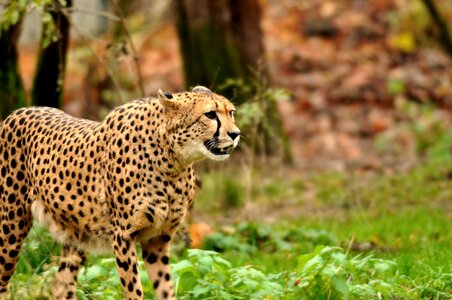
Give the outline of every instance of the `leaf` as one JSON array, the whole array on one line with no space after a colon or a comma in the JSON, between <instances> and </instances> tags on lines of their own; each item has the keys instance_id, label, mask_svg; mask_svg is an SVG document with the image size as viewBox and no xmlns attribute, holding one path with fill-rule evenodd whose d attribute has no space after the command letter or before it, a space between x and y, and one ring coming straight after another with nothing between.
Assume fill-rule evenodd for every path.
<instances>
[{"instance_id":1,"label":"leaf","mask_svg":"<svg viewBox=\"0 0 452 300\"><path fill-rule=\"evenodd\" d=\"M215 256L213 255L218 255L218 252L206 250L195 249L192 249L188 250L188 257L193 257L206 255L210 255Z\"/></svg>"},{"instance_id":2,"label":"leaf","mask_svg":"<svg viewBox=\"0 0 452 300\"><path fill-rule=\"evenodd\" d=\"M217 257L214 258L214 259L216 263L221 265L224 268L229 268L231 267L231 263L228 261L219 256Z\"/></svg>"},{"instance_id":3,"label":"leaf","mask_svg":"<svg viewBox=\"0 0 452 300\"><path fill-rule=\"evenodd\" d=\"M387 84L386 88L389 93L393 95L399 95L404 93L406 89L405 81L393 79L389 79L387 82Z\"/></svg>"},{"instance_id":4,"label":"leaf","mask_svg":"<svg viewBox=\"0 0 452 300\"><path fill-rule=\"evenodd\" d=\"M175 264L172 264L171 269L172 267L172 271L179 277L181 277L186 273L196 273L196 269L192 263L190 261L186 260L182 260Z\"/></svg>"},{"instance_id":5,"label":"leaf","mask_svg":"<svg viewBox=\"0 0 452 300\"><path fill-rule=\"evenodd\" d=\"M391 39L391 44L396 48L402 51L409 53L413 52L416 48L416 45L414 37L412 33L410 32L402 32Z\"/></svg>"},{"instance_id":6,"label":"leaf","mask_svg":"<svg viewBox=\"0 0 452 300\"><path fill-rule=\"evenodd\" d=\"M346 282L345 278L342 277L337 275L333 275L335 276L330 277L330 279L332 282L335 289L347 299L349 298L349 288Z\"/></svg>"},{"instance_id":7,"label":"leaf","mask_svg":"<svg viewBox=\"0 0 452 300\"><path fill-rule=\"evenodd\" d=\"M338 247L326 246L328 247L324 247L320 250L320 254L323 256L328 255L335 253L340 253L344 251L342 248Z\"/></svg>"},{"instance_id":8,"label":"leaf","mask_svg":"<svg viewBox=\"0 0 452 300\"><path fill-rule=\"evenodd\" d=\"M331 256L334 260L338 262L339 264L344 265L347 263L347 256L343 253L333 253Z\"/></svg>"},{"instance_id":9,"label":"leaf","mask_svg":"<svg viewBox=\"0 0 452 300\"><path fill-rule=\"evenodd\" d=\"M14 10L13 12L12 10L9 16L10 20L10 24L14 25L15 24L16 24L19 19L20 13L18 10Z\"/></svg>"},{"instance_id":10,"label":"leaf","mask_svg":"<svg viewBox=\"0 0 452 300\"><path fill-rule=\"evenodd\" d=\"M298 258L298 271L301 272L302 272L307 263L316 255L314 253L310 253L308 254L300 255Z\"/></svg>"},{"instance_id":11,"label":"leaf","mask_svg":"<svg viewBox=\"0 0 452 300\"><path fill-rule=\"evenodd\" d=\"M374 289L370 286L366 284L356 284L358 285L353 285L350 287L350 291L351 295L359 299L374 299L374 298L376 295L376 293Z\"/></svg>"},{"instance_id":12,"label":"leaf","mask_svg":"<svg viewBox=\"0 0 452 300\"><path fill-rule=\"evenodd\" d=\"M264 117L264 113L259 104L260 103L252 102L248 102L243 104L237 108L237 114L238 120L237 120L239 127L243 128L254 125L258 124Z\"/></svg>"},{"instance_id":13,"label":"leaf","mask_svg":"<svg viewBox=\"0 0 452 300\"><path fill-rule=\"evenodd\" d=\"M306 263L302 269L301 273L302 272L309 273L315 272L320 269L324 266L324 260L321 256L317 255L316 255L307 262Z\"/></svg>"},{"instance_id":14,"label":"leaf","mask_svg":"<svg viewBox=\"0 0 452 300\"><path fill-rule=\"evenodd\" d=\"M83 271L79 276L79 281L88 283L94 280L99 279L99 277L103 276L108 275L108 270L105 268L99 265L94 265L94 266L87 268L84 273Z\"/></svg>"},{"instance_id":15,"label":"leaf","mask_svg":"<svg viewBox=\"0 0 452 300\"><path fill-rule=\"evenodd\" d=\"M335 290L339 292L345 299L348 299L350 294L349 287L347 283L345 278L336 273L336 271L330 268L325 268L323 272L330 280Z\"/></svg>"},{"instance_id":16,"label":"leaf","mask_svg":"<svg viewBox=\"0 0 452 300\"><path fill-rule=\"evenodd\" d=\"M378 272L383 274L384 273L389 270L392 266L386 261L381 261L383 262L377 262L374 266L374 267Z\"/></svg>"},{"instance_id":17,"label":"leaf","mask_svg":"<svg viewBox=\"0 0 452 300\"><path fill-rule=\"evenodd\" d=\"M198 297L202 295L207 295L211 289L207 286L197 286L195 287L194 287L192 292L195 297Z\"/></svg>"}]
</instances>

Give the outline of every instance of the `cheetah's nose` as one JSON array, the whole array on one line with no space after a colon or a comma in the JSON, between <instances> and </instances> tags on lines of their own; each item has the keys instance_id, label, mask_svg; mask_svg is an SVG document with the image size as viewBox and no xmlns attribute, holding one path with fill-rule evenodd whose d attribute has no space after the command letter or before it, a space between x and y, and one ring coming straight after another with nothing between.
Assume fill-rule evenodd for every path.
<instances>
[{"instance_id":1,"label":"cheetah's nose","mask_svg":"<svg viewBox=\"0 0 452 300\"><path fill-rule=\"evenodd\" d=\"M230 136L233 141L240 135L240 131L234 131L232 132L228 132L228 136Z\"/></svg>"}]
</instances>

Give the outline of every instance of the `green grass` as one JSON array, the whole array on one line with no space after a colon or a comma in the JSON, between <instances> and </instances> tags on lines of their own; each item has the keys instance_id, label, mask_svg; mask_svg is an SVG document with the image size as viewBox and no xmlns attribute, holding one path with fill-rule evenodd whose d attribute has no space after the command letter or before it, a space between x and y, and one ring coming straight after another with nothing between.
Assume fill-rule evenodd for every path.
<instances>
[{"instance_id":1,"label":"green grass","mask_svg":"<svg viewBox=\"0 0 452 300\"><path fill-rule=\"evenodd\" d=\"M218 251L235 266L250 265L266 274L297 269L299 255L311 253L317 245L336 245L350 250L349 255L370 255L395 262L397 268L392 276L393 284L406 288L401 292L394 292L393 296L409 299L449 299L452 295L452 257L450 250L452 246L452 187L450 176L452 165L449 155L444 151L451 151L450 147L443 147L438 156L430 156L412 170L390 175L382 174L319 173L300 177L277 176L270 178L259 173L253 174L253 181L245 180L232 171L206 176L202 179L205 184L196 207L205 213L206 218L215 215L224 222L213 204L226 203L222 195L215 195L215 188L222 185L223 177L233 178L238 182L251 182L252 186L241 186L242 191L250 190L248 197L242 192L243 198L234 205L241 202L241 207L222 212L232 219L235 213L240 213L251 199L255 206L267 205L274 214L279 208L281 215L271 226L271 235L265 235L257 242L251 242L239 229L245 225L237 225L235 233L217 233L206 240L205 247ZM299 211L299 217L286 217L285 203L289 203L289 210ZM262 216L256 215L251 218L259 228ZM314 232L314 238L310 238L302 232ZM329 238L316 239L320 232ZM427 152L439 146L433 145Z\"/></svg>"}]
</instances>

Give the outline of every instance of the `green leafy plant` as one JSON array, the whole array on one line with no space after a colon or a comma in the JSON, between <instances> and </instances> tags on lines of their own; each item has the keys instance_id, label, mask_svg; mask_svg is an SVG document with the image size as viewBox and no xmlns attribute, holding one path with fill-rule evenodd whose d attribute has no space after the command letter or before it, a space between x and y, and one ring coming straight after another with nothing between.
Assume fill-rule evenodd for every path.
<instances>
[{"instance_id":1,"label":"green leafy plant","mask_svg":"<svg viewBox=\"0 0 452 300\"><path fill-rule=\"evenodd\" d=\"M79 300L98 299L114 300L122 297L123 293L122 287L117 273L116 262L115 258L111 257L106 257L104 258L94 259L94 262L81 270L78 276L79 289L77 291L77 295ZM138 262L139 266L139 273L145 295L153 295L153 289L151 285L146 270L145 272L144 264L141 260Z\"/></svg>"},{"instance_id":2,"label":"green leafy plant","mask_svg":"<svg viewBox=\"0 0 452 300\"><path fill-rule=\"evenodd\" d=\"M231 251L235 251L246 254L250 254L255 253L258 249L253 245L248 244L243 241L240 237L227 234L220 232L216 232L206 237L203 241L203 249L216 251L219 252Z\"/></svg>"},{"instance_id":3,"label":"green leafy plant","mask_svg":"<svg viewBox=\"0 0 452 300\"><path fill-rule=\"evenodd\" d=\"M394 284L394 277L396 274L396 264L389 260L380 259L369 256L363 257L360 255L352 257L345 253L343 249L338 247L325 246L320 246L312 253L299 256L298 265L299 278L297 282L296 290L296 294L305 299L372 299L380 295L391 296L404 292Z\"/></svg>"},{"instance_id":4,"label":"green leafy plant","mask_svg":"<svg viewBox=\"0 0 452 300\"><path fill-rule=\"evenodd\" d=\"M206 237L203 242L203 249L212 250L220 252L231 251L235 251L241 254L252 254L258 251L272 252L277 251L287 251L292 249L292 245L287 242L289 232L287 231L282 232L278 231L266 224L249 222L245 222L237 225L235 229L231 232L217 232Z\"/></svg>"},{"instance_id":5,"label":"green leafy plant","mask_svg":"<svg viewBox=\"0 0 452 300\"><path fill-rule=\"evenodd\" d=\"M175 275L175 284L179 299L272 299L272 297L278 297L283 295L283 287L278 283L273 281L271 277L250 266L231 268L231 263L223 258L217 253L212 251L198 250L193 249L188 251L187 259L181 261L173 265L172 268Z\"/></svg>"}]
</instances>

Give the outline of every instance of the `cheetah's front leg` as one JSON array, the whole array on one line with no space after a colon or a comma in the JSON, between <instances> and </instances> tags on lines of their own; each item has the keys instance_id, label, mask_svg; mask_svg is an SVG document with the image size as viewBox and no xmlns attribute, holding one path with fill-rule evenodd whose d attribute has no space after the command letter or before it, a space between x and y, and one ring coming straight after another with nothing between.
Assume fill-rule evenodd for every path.
<instances>
[{"instance_id":1,"label":"cheetah's front leg","mask_svg":"<svg viewBox=\"0 0 452 300\"><path fill-rule=\"evenodd\" d=\"M143 300L143 292L141 283L138 271L137 256L136 248L134 242L131 238L127 238L120 234L115 234L112 244L114 252L116 259L117 268L121 283L123 287L125 299L130 300Z\"/></svg>"},{"instance_id":2,"label":"cheetah's front leg","mask_svg":"<svg viewBox=\"0 0 452 300\"><path fill-rule=\"evenodd\" d=\"M171 276L171 272L169 262L169 246L171 237L168 235L163 235L142 244L143 256L145 263L146 270L153 284L155 294L157 299L176 299L175 297L174 288Z\"/></svg>"}]
</instances>

